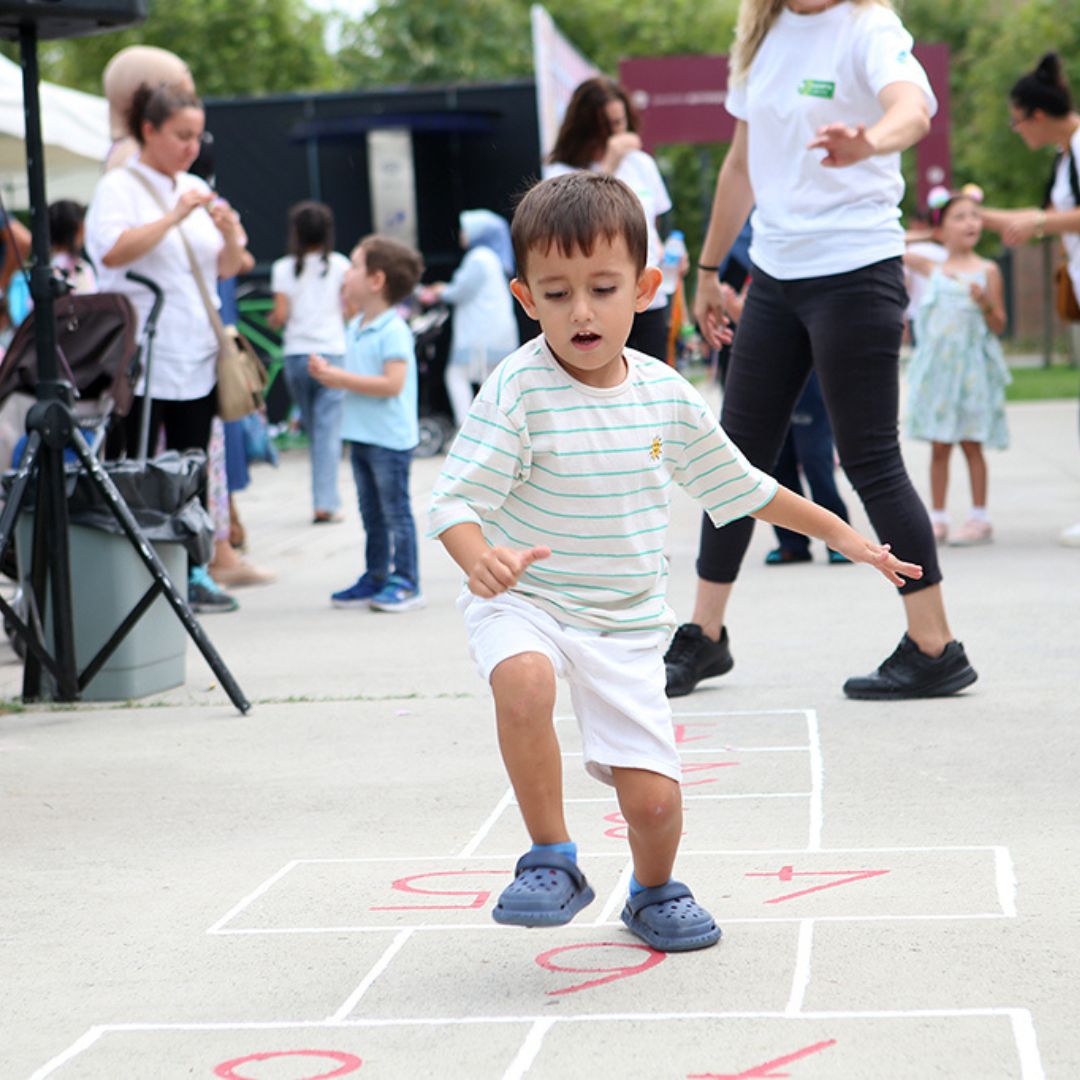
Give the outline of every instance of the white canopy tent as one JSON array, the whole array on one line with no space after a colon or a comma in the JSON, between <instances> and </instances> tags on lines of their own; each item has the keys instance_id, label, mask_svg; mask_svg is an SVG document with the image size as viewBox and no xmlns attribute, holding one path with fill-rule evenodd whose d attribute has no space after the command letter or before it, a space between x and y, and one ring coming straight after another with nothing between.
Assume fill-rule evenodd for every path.
<instances>
[{"instance_id":1,"label":"white canopy tent","mask_svg":"<svg viewBox=\"0 0 1080 1080\"><path fill-rule=\"evenodd\" d=\"M64 197L89 202L111 144L107 101L103 98L42 81L39 87L46 176L46 193L50 202ZM29 203L26 174L25 134L21 67L0 55L0 191L5 207L12 210L28 208Z\"/></svg>"}]
</instances>

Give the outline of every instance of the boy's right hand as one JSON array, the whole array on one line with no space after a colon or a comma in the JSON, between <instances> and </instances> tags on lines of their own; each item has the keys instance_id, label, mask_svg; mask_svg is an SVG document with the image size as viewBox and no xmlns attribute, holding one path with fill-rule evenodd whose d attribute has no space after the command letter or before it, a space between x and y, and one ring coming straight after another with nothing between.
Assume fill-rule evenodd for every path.
<instances>
[{"instance_id":1,"label":"boy's right hand","mask_svg":"<svg viewBox=\"0 0 1080 1080\"><path fill-rule=\"evenodd\" d=\"M478 559L469 575L468 586L473 594L486 599L499 595L516 584L522 574L533 562L550 557L551 549L542 545L523 551L518 551L505 547L497 546L487 549Z\"/></svg>"}]
</instances>

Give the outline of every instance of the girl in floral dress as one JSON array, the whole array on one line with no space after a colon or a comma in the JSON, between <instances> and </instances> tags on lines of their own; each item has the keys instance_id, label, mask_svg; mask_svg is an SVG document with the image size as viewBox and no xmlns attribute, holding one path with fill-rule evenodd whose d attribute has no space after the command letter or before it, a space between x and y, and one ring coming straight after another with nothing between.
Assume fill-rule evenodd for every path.
<instances>
[{"instance_id":1,"label":"girl in floral dress","mask_svg":"<svg viewBox=\"0 0 1080 1080\"><path fill-rule=\"evenodd\" d=\"M930 192L931 219L948 256L941 264L910 253L904 256L906 264L930 280L915 314L915 348L908 374L907 435L931 442L931 518L936 540L961 546L991 542L992 528L987 511L987 467L982 447L1004 449L1008 444L1004 389L1010 379L997 335L1005 329L1002 277L996 264L974 253L982 231L980 208L983 193L973 184L955 193L939 187ZM946 502L950 456L958 442L965 457L970 477L972 506L967 521L950 539Z\"/></svg>"}]
</instances>

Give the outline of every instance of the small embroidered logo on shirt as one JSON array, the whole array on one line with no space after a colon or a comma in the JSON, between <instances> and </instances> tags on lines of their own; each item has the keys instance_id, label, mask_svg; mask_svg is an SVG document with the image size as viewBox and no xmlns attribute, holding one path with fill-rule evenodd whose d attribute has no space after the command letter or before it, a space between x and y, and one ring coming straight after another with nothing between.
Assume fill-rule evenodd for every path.
<instances>
[{"instance_id":1,"label":"small embroidered logo on shirt","mask_svg":"<svg viewBox=\"0 0 1080 1080\"><path fill-rule=\"evenodd\" d=\"M830 99L834 97L835 89L835 82L825 80L805 79L798 88L798 94L805 96L811 96Z\"/></svg>"},{"instance_id":2,"label":"small embroidered logo on shirt","mask_svg":"<svg viewBox=\"0 0 1080 1080\"><path fill-rule=\"evenodd\" d=\"M658 461L662 457L663 445L661 437L658 435L652 439L649 456L652 461Z\"/></svg>"}]
</instances>

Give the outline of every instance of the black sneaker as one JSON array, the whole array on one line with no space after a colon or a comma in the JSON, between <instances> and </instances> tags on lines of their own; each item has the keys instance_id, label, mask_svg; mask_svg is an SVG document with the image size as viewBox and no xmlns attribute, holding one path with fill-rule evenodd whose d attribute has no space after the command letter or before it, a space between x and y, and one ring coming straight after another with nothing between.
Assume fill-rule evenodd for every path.
<instances>
[{"instance_id":1,"label":"black sneaker","mask_svg":"<svg viewBox=\"0 0 1080 1080\"><path fill-rule=\"evenodd\" d=\"M683 696L692 692L700 680L725 674L732 669L734 662L730 652L727 628L722 627L719 643L704 635L700 625L689 623L678 627L672 639L664 658L666 670L666 696L671 697Z\"/></svg>"},{"instance_id":2,"label":"black sneaker","mask_svg":"<svg viewBox=\"0 0 1080 1080\"><path fill-rule=\"evenodd\" d=\"M941 656L934 658L926 656L905 632L898 647L879 667L876 672L865 676L848 678L842 690L850 698L866 700L898 700L952 695L977 681L977 673L971 666L961 643L954 640L947 645Z\"/></svg>"}]
</instances>

